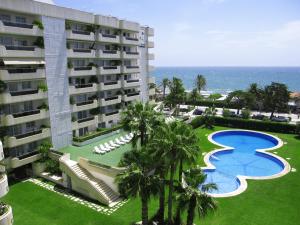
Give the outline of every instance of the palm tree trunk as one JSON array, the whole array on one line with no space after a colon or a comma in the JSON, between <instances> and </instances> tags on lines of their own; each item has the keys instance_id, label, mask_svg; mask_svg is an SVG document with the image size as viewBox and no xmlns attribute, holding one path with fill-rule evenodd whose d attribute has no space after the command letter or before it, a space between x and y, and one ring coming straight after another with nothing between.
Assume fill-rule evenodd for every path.
<instances>
[{"instance_id":1,"label":"palm tree trunk","mask_svg":"<svg viewBox=\"0 0 300 225\"><path fill-rule=\"evenodd\" d=\"M165 206L165 183L164 174L162 173L160 174L161 184L159 196L159 203L158 220L159 224L163 224L164 222Z\"/></svg>"},{"instance_id":2,"label":"palm tree trunk","mask_svg":"<svg viewBox=\"0 0 300 225\"><path fill-rule=\"evenodd\" d=\"M165 99L165 95L166 87L163 87L163 99Z\"/></svg>"},{"instance_id":3,"label":"palm tree trunk","mask_svg":"<svg viewBox=\"0 0 300 225\"><path fill-rule=\"evenodd\" d=\"M195 196L192 196L192 197L189 204L187 219L187 225L193 225L194 216L195 212L196 202Z\"/></svg>"},{"instance_id":4,"label":"palm tree trunk","mask_svg":"<svg viewBox=\"0 0 300 225\"><path fill-rule=\"evenodd\" d=\"M173 195L173 189L174 177L175 169L176 167L175 162L173 162L170 169L170 176L169 187L168 204L168 224L171 225L172 223L172 203L173 203L172 199Z\"/></svg>"},{"instance_id":5,"label":"palm tree trunk","mask_svg":"<svg viewBox=\"0 0 300 225\"><path fill-rule=\"evenodd\" d=\"M274 114L274 109L271 113L270 118L271 120L273 118Z\"/></svg>"},{"instance_id":6,"label":"palm tree trunk","mask_svg":"<svg viewBox=\"0 0 300 225\"><path fill-rule=\"evenodd\" d=\"M177 206L175 219L174 224L175 225L181 225L181 211L180 206Z\"/></svg>"},{"instance_id":7,"label":"palm tree trunk","mask_svg":"<svg viewBox=\"0 0 300 225\"><path fill-rule=\"evenodd\" d=\"M146 197L142 196L141 198L142 204L142 225L148 225L148 202Z\"/></svg>"},{"instance_id":8,"label":"palm tree trunk","mask_svg":"<svg viewBox=\"0 0 300 225\"><path fill-rule=\"evenodd\" d=\"M183 166L183 161L184 160L180 159L179 166L179 173L178 180L180 184L182 181Z\"/></svg>"}]
</instances>

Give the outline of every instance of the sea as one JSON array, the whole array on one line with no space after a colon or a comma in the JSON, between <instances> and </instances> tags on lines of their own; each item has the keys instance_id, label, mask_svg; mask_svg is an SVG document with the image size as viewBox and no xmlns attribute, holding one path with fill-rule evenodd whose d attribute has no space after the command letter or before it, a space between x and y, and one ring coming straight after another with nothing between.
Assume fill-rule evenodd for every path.
<instances>
[{"instance_id":1,"label":"sea","mask_svg":"<svg viewBox=\"0 0 300 225\"><path fill-rule=\"evenodd\" d=\"M172 79L175 76L182 79L186 90L191 91L195 86L195 79L198 74L203 75L206 79L207 85L205 91L209 93L217 93L226 94L235 90L246 90L251 83L256 83L262 87L271 84L272 82L285 83L290 91L296 91L300 92L300 67L156 67L152 74L156 79L156 84L160 86L164 78Z\"/></svg>"}]
</instances>

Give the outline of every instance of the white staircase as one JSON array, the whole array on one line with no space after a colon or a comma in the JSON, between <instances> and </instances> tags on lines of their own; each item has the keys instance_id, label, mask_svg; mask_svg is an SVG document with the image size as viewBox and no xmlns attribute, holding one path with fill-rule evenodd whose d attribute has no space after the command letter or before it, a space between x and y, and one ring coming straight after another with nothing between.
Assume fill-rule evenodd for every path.
<instances>
[{"instance_id":1,"label":"white staircase","mask_svg":"<svg viewBox=\"0 0 300 225\"><path fill-rule=\"evenodd\" d=\"M77 179L77 183L82 185L81 189L88 189L89 197L94 196L94 198L100 202L109 206L112 206L116 204L119 200L119 195L113 190L103 181L99 179L97 179L90 173L85 169L81 167L78 163L72 160L62 159L60 159L61 165L61 167L66 174L71 177L71 181L73 179Z\"/></svg>"}]
</instances>

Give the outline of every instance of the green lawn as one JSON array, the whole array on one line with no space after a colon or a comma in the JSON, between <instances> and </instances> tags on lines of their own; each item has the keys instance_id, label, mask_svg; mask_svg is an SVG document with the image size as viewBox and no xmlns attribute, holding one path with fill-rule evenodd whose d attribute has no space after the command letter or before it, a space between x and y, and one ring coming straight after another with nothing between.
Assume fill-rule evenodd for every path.
<instances>
[{"instance_id":1,"label":"green lawn","mask_svg":"<svg viewBox=\"0 0 300 225\"><path fill-rule=\"evenodd\" d=\"M196 224L213 225L294 225L299 224L300 218L300 177L299 173L300 165L300 140L296 139L294 135L275 134L288 144L277 150L279 156L292 159L288 161L292 168L296 168L298 172L291 172L285 176L277 179L258 181L248 180L248 187L245 192L235 197L217 199L218 203L218 210L200 222L198 218L195 222ZM140 201L137 199L132 199L117 211L109 216L98 213L84 206L80 205L57 194L44 189L29 182L13 184L8 195L2 199L13 207L15 221L15 225L33 225L37 224L50 225L75 225L79 224L92 225L125 225L140 220ZM200 141L202 152L207 152L217 148L207 140L207 135L213 131L204 129L197 129ZM157 203L155 199L151 203L149 208L151 216L156 211ZM202 156L199 160L199 164L203 165ZM217 127L214 131L226 128Z\"/></svg>"},{"instance_id":2,"label":"green lawn","mask_svg":"<svg viewBox=\"0 0 300 225\"><path fill-rule=\"evenodd\" d=\"M99 146L99 145L114 139L118 137L122 136L127 133L126 132L122 132L106 138L105 138L101 140L81 147L74 146L72 145L58 150L65 153L70 153L71 155L71 159L77 161L79 157L87 158L88 159L92 161L111 166L117 166L124 152L129 151L131 148L131 144L129 144L123 145L116 149L110 152L103 155L93 153L94 146Z\"/></svg>"}]
</instances>

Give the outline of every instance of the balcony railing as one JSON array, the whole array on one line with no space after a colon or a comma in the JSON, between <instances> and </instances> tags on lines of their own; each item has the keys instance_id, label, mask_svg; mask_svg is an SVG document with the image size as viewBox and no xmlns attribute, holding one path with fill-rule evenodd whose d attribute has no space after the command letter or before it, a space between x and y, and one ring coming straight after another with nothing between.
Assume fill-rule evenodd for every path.
<instances>
[{"instance_id":1,"label":"balcony railing","mask_svg":"<svg viewBox=\"0 0 300 225\"><path fill-rule=\"evenodd\" d=\"M111 70L116 69L119 67L115 66L103 66L103 69L106 70Z\"/></svg>"},{"instance_id":2,"label":"balcony railing","mask_svg":"<svg viewBox=\"0 0 300 225\"><path fill-rule=\"evenodd\" d=\"M31 29L33 28L33 24L19 23L7 21L2 21L2 23L6 26L16 27L23 28Z\"/></svg>"},{"instance_id":3,"label":"balcony railing","mask_svg":"<svg viewBox=\"0 0 300 225\"><path fill-rule=\"evenodd\" d=\"M105 101L109 101L118 99L118 96L113 96L115 97L109 97L104 99Z\"/></svg>"},{"instance_id":4,"label":"balcony railing","mask_svg":"<svg viewBox=\"0 0 300 225\"><path fill-rule=\"evenodd\" d=\"M16 74L17 73L34 73L38 70L35 68L14 68L10 69L7 69L8 73Z\"/></svg>"},{"instance_id":5,"label":"balcony railing","mask_svg":"<svg viewBox=\"0 0 300 225\"><path fill-rule=\"evenodd\" d=\"M27 111L23 112L15 113L12 114L14 118L16 118L32 115L39 114L40 112L40 110L38 109L36 110Z\"/></svg>"},{"instance_id":6,"label":"balcony railing","mask_svg":"<svg viewBox=\"0 0 300 225\"><path fill-rule=\"evenodd\" d=\"M100 34L104 37L111 38L116 38L117 36L116 35L106 34Z\"/></svg>"},{"instance_id":7,"label":"balcony railing","mask_svg":"<svg viewBox=\"0 0 300 225\"><path fill-rule=\"evenodd\" d=\"M35 49L35 47L33 46L12 46L9 45L5 46L6 50L14 50L29 51L34 51Z\"/></svg>"},{"instance_id":8,"label":"balcony railing","mask_svg":"<svg viewBox=\"0 0 300 225\"><path fill-rule=\"evenodd\" d=\"M119 113L119 111L112 111L114 112L105 113L105 117L106 116L114 115Z\"/></svg>"},{"instance_id":9,"label":"balcony railing","mask_svg":"<svg viewBox=\"0 0 300 225\"><path fill-rule=\"evenodd\" d=\"M138 52L134 52L126 51L126 54L131 55L139 55L139 53Z\"/></svg>"},{"instance_id":10,"label":"balcony railing","mask_svg":"<svg viewBox=\"0 0 300 225\"><path fill-rule=\"evenodd\" d=\"M75 84L75 88L80 89L78 88L82 88L93 87L93 83L88 83L90 84Z\"/></svg>"},{"instance_id":11,"label":"balcony railing","mask_svg":"<svg viewBox=\"0 0 300 225\"><path fill-rule=\"evenodd\" d=\"M127 95L128 97L135 96L139 95L141 93L139 92L136 92L132 93L128 93Z\"/></svg>"},{"instance_id":12,"label":"balcony railing","mask_svg":"<svg viewBox=\"0 0 300 225\"><path fill-rule=\"evenodd\" d=\"M127 80L127 83L130 83L139 82L139 79L134 79L130 80Z\"/></svg>"},{"instance_id":13,"label":"balcony railing","mask_svg":"<svg viewBox=\"0 0 300 225\"><path fill-rule=\"evenodd\" d=\"M135 69L139 68L139 66L126 66L127 69Z\"/></svg>"},{"instance_id":14,"label":"balcony railing","mask_svg":"<svg viewBox=\"0 0 300 225\"><path fill-rule=\"evenodd\" d=\"M118 84L118 81L113 81L109 82L106 82L104 83L105 87L107 85L113 85Z\"/></svg>"},{"instance_id":15,"label":"balcony railing","mask_svg":"<svg viewBox=\"0 0 300 225\"><path fill-rule=\"evenodd\" d=\"M76 103L77 106L81 106L91 104L93 103L93 100L88 100L88 101Z\"/></svg>"},{"instance_id":16,"label":"balcony railing","mask_svg":"<svg viewBox=\"0 0 300 225\"><path fill-rule=\"evenodd\" d=\"M19 96L23 95L36 94L38 93L38 89L34 89L36 90L29 90L15 91L11 91L10 94L12 96Z\"/></svg>"},{"instance_id":17,"label":"balcony railing","mask_svg":"<svg viewBox=\"0 0 300 225\"><path fill-rule=\"evenodd\" d=\"M105 54L117 54L117 50L103 50L102 52Z\"/></svg>"},{"instance_id":18,"label":"balcony railing","mask_svg":"<svg viewBox=\"0 0 300 225\"><path fill-rule=\"evenodd\" d=\"M134 41L138 41L138 38L130 37L124 37L128 40Z\"/></svg>"},{"instance_id":19,"label":"balcony railing","mask_svg":"<svg viewBox=\"0 0 300 225\"><path fill-rule=\"evenodd\" d=\"M81 119L78 120L78 123L81 123L89 121L94 120L95 117L93 116L91 117L89 117Z\"/></svg>"},{"instance_id":20,"label":"balcony railing","mask_svg":"<svg viewBox=\"0 0 300 225\"><path fill-rule=\"evenodd\" d=\"M81 67L74 67L74 70L77 71L90 70L92 70L92 66L83 66Z\"/></svg>"},{"instance_id":21,"label":"balcony railing","mask_svg":"<svg viewBox=\"0 0 300 225\"><path fill-rule=\"evenodd\" d=\"M74 30L72 30L72 33L76 34L85 35L90 35L90 32L88 31Z\"/></svg>"},{"instance_id":22,"label":"balcony railing","mask_svg":"<svg viewBox=\"0 0 300 225\"><path fill-rule=\"evenodd\" d=\"M38 129L40 130L34 130L23 134L15 135L16 140L17 139L21 139L24 138L38 134L42 133L42 129Z\"/></svg>"},{"instance_id":23,"label":"balcony railing","mask_svg":"<svg viewBox=\"0 0 300 225\"><path fill-rule=\"evenodd\" d=\"M73 49L73 52L84 53L91 53L91 49Z\"/></svg>"},{"instance_id":24,"label":"balcony railing","mask_svg":"<svg viewBox=\"0 0 300 225\"><path fill-rule=\"evenodd\" d=\"M27 153L20 156L16 156L15 158L18 158L20 160L33 156L39 154L39 151L34 151Z\"/></svg>"}]
</instances>

